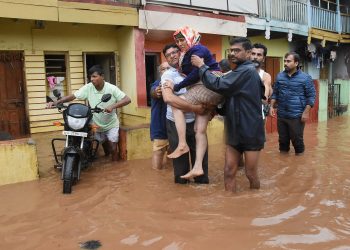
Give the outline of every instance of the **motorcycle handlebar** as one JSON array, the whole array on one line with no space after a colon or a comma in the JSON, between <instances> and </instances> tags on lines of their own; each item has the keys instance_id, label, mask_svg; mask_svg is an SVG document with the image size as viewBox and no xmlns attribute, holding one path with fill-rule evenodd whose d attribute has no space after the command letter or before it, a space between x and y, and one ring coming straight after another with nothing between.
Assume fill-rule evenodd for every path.
<instances>
[{"instance_id":1,"label":"motorcycle handlebar","mask_svg":"<svg viewBox=\"0 0 350 250\"><path fill-rule=\"evenodd\" d=\"M51 109L56 108L60 110L63 109L65 109L69 106L64 104L59 104L57 105L53 105L50 107ZM98 113L105 112L105 109L97 107L93 108L91 108L91 112Z\"/></svg>"},{"instance_id":2,"label":"motorcycle handlebar","mask_svg":"<svg viewBox=\"0 0 350 250\"><path fill-rule=\"evenodd\" d=\"M91 108L91 111L95 113L105 112L105 110L101 108L97 107L93 108Z\"/></svg>"},{"instance_id":3,"label":"motorcycle handlebar","mask_svg":"<svg viewBox=\"0 0 350 250\"><path fill-rule=\"evenodd\" d=\"M63 104L59 104L55 106L59 109L66 108L69 106Z\"/></svg>"},{"instance_id":4,"label":"motorcycle handlebar","mask_svg":"<svg viewBox=\"0 0 350 250\"><path fill-rule=\"evenodd\" d=\"M51 109L57 108L60 109L67 108L68 106L63 104L53 105L50 106L47 104L46 108Z\"/></svg>"}]
</instances>

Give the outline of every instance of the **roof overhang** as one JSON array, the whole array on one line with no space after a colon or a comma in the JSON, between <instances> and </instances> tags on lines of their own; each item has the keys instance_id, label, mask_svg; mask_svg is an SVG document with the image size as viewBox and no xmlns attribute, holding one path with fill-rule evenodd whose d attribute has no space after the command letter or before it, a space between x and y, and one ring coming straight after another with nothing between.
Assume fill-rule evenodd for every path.
<instances>
[{"instance_id":1,"label":"roof overhang","mask_svg":"<svg viewBox=\"0 0 350 250\"><path fill-rule=\"evenodd\" d=\"M327 31L311 28L309 31L308 41L310 42L312 38L318 39L323 41L324 45L327 41L333 42L342 43L350 43L350 35L348 34L343 34L335 33Z\"/></svg>"},{"instance_id":2,"label":"roof overhang","mask_svg":"<svg viewBox=\"0 0 350 250\"><path fill-rule=\"evenodd\" d=\"M247 37L247 27L244 18L240 21L230 20L230 18L226 18L226 16L216 15L215 18L208 16L203 16L201 12L196 12L199 14L195 15L184 13L165 12L156 10L139 10L139 29L154 30L174 31L180 27L185 26L190 26L198 31L198 32L211 34L233 36L240 36Z\"/></svg>"},{"instance_id":3,"label":"roof overhang","mask_svg":"<svg viewBox=\"0 0 350 250\"><path fill-rule=\"evenodd\" d=\"M83 23L96 24L115 25L134 26L138 26L138 18L137 9L132 7L111 5L103 4L85 3L73 1L43 0L34 0L30 1L26 0L0 0L0 17L7 18L23 19L62 22Z\"/></svg>"}]
</instances>

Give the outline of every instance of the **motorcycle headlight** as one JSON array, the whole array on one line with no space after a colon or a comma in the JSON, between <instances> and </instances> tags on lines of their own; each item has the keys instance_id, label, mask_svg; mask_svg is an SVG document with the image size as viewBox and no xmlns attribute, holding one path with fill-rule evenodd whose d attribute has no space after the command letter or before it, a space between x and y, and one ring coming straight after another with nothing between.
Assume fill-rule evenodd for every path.
<instances>
[{"instance_id":1,"label":"motorcycle headlight","mask_svg":"<svg viewBox=\"0 0 350 250\"><path fill-rule=\"evenodd\" d=\"M87 117L85 118L75 118L71 116L67 116L68 126L72 128L74 130L78 130L83 128L86 123L88 118Z\"/></svg>"}]
</instances>

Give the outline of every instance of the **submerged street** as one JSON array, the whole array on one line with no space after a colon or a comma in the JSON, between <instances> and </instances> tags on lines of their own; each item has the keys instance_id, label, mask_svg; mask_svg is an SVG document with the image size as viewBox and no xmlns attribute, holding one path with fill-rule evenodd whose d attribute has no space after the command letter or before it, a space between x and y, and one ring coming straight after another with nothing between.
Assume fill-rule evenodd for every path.
<instances>
[{"instance_id":1,"label":"submerged street","mask_svg":"<svg viewBox=\"0 0 350 250\"><path fill-rule=\"evenodd\" d=\"M52 138L45 134L34 137L37 142L41 179L37 181L1 186L0 191L1 204L0 209L0 249L22 250L29 249L80 249L79 244L91 240L98 240L103 245L99 249L163 249L167 250L192 249L322 249L342 250L350 249L350 117L346 116L315 124L307 124L305 131L306 152L304 156L296 157L293 151L286 155L280 155L278 151L278 134L267 134L267 141L261 155L259 174L261 181L261 190L252 192L242 169L238 174L238 192L234 194L225 192L223 181L224 145L214 145L209 148L209 185L174 185L171 166L161 172L151 169L151 159L112 163L107 159L101 156L89 170L83 172L79 184L73 187L72 195L63 195L60 173L53 169L53 158L49 142Z\"/></svg>"}]
</instances>

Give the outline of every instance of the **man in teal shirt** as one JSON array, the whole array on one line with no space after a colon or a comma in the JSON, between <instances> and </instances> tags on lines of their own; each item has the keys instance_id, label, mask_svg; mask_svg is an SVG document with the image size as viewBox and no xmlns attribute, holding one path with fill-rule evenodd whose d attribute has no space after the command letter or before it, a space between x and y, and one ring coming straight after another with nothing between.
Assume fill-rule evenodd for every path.
<instances>
[{"instance_id":1,"label":"man in teal shirt","mask_svg":"<svg viewBox=\"0 0 350 250\"><path fill-rule=\"evenodd\" d=\"M106 155L112 154L112 161L116 161L118 158L116 147L119 137L119 121L116 113L116 109L128 105L132 100L116 86L104 81L103 72L102 68L97 64L89 69L88 73L89 73L91 82L82 87L73 94L61 98L61 99L54 102L49 102L47 105L48 108L67 102L73 101L74 99L87 100L92 108L94 107L100 102L103 95L108 93L112 95L111 99L107 102L98 104L100 108L104 109L105 112L97 113L93 113L93 121L98 127L98 128L95 134L95 138L102 143Z\"/></svg>"}]
</instances>

